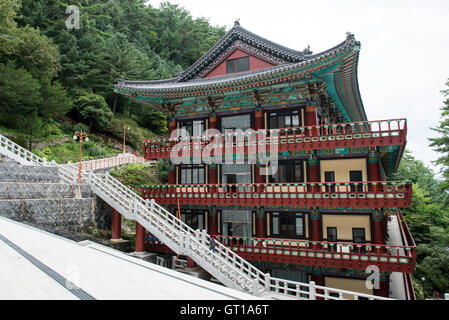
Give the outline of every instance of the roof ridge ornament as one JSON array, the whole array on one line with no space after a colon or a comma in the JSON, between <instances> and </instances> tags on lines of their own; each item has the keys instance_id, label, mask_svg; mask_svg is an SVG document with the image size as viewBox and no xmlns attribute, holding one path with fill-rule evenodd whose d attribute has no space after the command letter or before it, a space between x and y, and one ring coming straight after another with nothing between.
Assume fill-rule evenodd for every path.
<instances>
[{"instance_id":1,"label":"roof ridge ornament","mask_svg":"<svg viewBox=\"0 0 449 320\"><path fill-rule=\"evenodd\" d=\"M356 40L355 39L354 33L353 35L352 33L348 31L347 33L346 31L346 41L348 42L352 40Z\"/></svg>"},{"instance_id":2,"label":"roof ridge ornament","mask_svg":"<svg viewBox=\"0 0 449 320\"><path fill-rule=\"evenodd\" d=\"M306 47L303 51L304 56L305 55L311 55L313 53L310 49L310 45L307 45L307 49Z\"/></svg>"},{"instance_id":3,"label":"roof ridge ornament","mask_svg":"<svg viewBox=\"0 0 449 320\"><path fill-rule=\"evenodd\" d=\"M240 26L240 18L237 18L234 22L234 27L236 27Z\"/></svg>"}]
</instances>

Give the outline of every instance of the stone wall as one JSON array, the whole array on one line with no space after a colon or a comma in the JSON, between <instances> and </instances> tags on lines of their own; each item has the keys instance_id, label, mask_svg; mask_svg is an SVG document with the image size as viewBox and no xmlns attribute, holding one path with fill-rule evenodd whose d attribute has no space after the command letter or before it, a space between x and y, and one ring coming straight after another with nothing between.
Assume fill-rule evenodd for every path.
<instances>
[{"instance_id":1,"label":"stone wall","mask_svg":"<svg viewBox=\"0 0 449 320\"><path fill-rule=\"evenodd\" d=\"M100 229L111 230L112 208L90 191L90 185L71 185L59 182L57 167L27 166L16 164L7 161L0 164L0 215L4 217L32 225L54 233L61 232L85 233Z\"/></svg>"}]
</instances>

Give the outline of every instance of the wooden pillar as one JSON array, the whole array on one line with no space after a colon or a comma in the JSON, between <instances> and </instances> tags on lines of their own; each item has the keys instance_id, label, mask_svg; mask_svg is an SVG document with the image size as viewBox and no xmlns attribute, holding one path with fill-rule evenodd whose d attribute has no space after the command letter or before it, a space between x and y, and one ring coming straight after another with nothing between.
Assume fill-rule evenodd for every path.
<instances>
[{"instance_id":1,"label":"wooden pillar","mask_svg":"<svg viewBox=\"0 0 449 320\"><path fill-rule=\"evenodd\" d=\"M320 182L321 180L320 173L319 160L318 160L314 158L310 158L307 162L307 169L308 175L307 173L308 181L306 182ZM310 186L308 191L311 192L315 193L316 192L320 192L320 187L317 185L313 186Z\"/></svg>"},{"instance_id":2,"label":"wooden pillar","mask_svg":"<svg viewBox=\"0 0 449 320\"><path fill-rule=\"evenodd\" d=\"M266 175L261 173L267 172L266 171L266 165L264 164L256 164L255 166L255 170L254 175L255 173L255 180L254 178L255 183L259 184L263 184L266 183Z\"/></svg>"},{"instance_id":3,"label":"wooden pillar","mask_svg":"<svg viewBox=\"0 0 449 320\"><path fill-rule=\"evenodd\" d=\"M372 240L373 244L380 244L385 245L386 243L385 229L384 227L385 223L385 219L384 215L382 211L376 211L372 213Z\"/></svg>"},{"instance_id":4,"label":"wooden pillar","mask_svg":"<svg viewBox=\"0 0 449 320\"><path fill-rule=\"evenodd\" d=\"M311 274L311 281L314 281L316 286L325 286L325 279L323 275ZM319 291L317 288L316 293L320 294L324 294L323 290L319 289ZM323 300L323 298L321 297L317 297L317 300Z\"/></svg>"},{"instance_id":5,"label":"wooden pillar","mask_svg":"<svg viewBox=\"0 0 449 320\"><path fill-rule=\"evenodd\" d=\"M174 185L172 184L176 184L176 166L172 165L169 169L168 180L169 180L169 184Z\"/></svg>"},{"instance_id":6,"label":"wooden pillar","mask_svg":"<svg viewBox=\"0 0 449 320\"><path fill-rule=\"evenodd\" d=\"M208 165L208 184L217 184L218 182L218 180L217 165Z\"/></svg>"},{"instance_id":7,"label":"wooden pillar","mask_svg":"<svg viewBox=\"0 0 449 320\"><path fill-rule=\"evenodd\" d=\"M208 121L208 129L217 129L217 119L215 114L211 114Z\"/></svg>"},{"instance_id":8,"label":"wooden pillar","mask_svg":"<svg viewBox=\"0 0 449 320\"><path fill-rule=\"evenodd\" d=\"M177 124L174 118L171 118L169 121L169 135L171 138L171 134L177 129Z\"/></svg>"},{"instance_id":9,"label":"wooden pillar","mask_svg":"<svg viewBox=\"0 0 449 320\"><path fill-rule=\"evenodd\" d=\"M308 126L317 126L318 124L317 110L317 106L316 102L312 101L308 101L306 104L305 115L305 125ZM315 128L312 128L312 132L310 133L314 136L318 136L319 130Z\"/></svg>"},{"instance_id":10,"label":"wooden pillar","mask_svg":"<svg viewBox=\"0 0 449 320\"><path fill-rule=\"evenodd\" d=\"M189 257L187 257L187 267L189 268L193 268L197 266L197 264Z\"/></svg>"},{"instance_id":11,"label":"wooden pillar","mask_svg":"<svg viewBox=\"0 0 449 320\"><path fill-rule=\"evenodd\" d=\"M388 297L389 297L389 279L388 275L383 275L380 280L379 283L379 287L378 289L374 288L373 290L373 294L377 296Z\"/></svg>"},{"instance_id":12,"label":"wooden pillar","mask_svg":"<svg viewBox=\"0 0 449 320\"><path fill-rule=\"evenodd\" d=\"M258 107L255 112L255 119L254 126L254 130L261 130L265 129L264 122L264 118L263 113Z\"/></svg>"},{"instance_id":13,"label":"wooden pillar","mask_svg":"<svg viewBox=\"0 0 449 320\"><path fill-rule=\"evenodd\" d=\"M321 180L319 166L319 160L318 160L314 158L310 158L307 162L308 176L308 181L306 182L318 182Z\"/></svg>"},{"instance_id":14,"label":"wooden pillar","mask_svg":"<svg viewBox=\"0 0 449 320\"><path fill-rule=\"evenodd\" d=\"M322 222L321 213L315 210L313 210L310 214L310 232L309 236L311 241L315 241L318 242L322 241Z\"/></svg>"},{"instance_id":15,"label":"wooden pillar","mask_svg":"<svg viewBox=\"0 0 449 320\"><path fill-rule=\"evenodd\" d=\"M138 223L136 221L136 233L135 252L137 253L141 253L145 252L145 232L146 234L145 228Z\"/></svg>"},{"instance_id":16,"label":"wooden pillar","mask_svg":"<svg viewBox=\"0 0 449 320\"><path fill-rule=\"evenodd\" d=\"M121 235L121 215L114 209L112 209L112 223L111 227L112 235L111 241L118 241L122 240Z\"/></svg>"},{"instance_id":17,"label":"wooden pillar","mask_svg":"<svg viewBox=\"0 0 449 320\"><path fill-rule=\"evenodd\" d=\"M259 238L266 238L266 224L265 213L262 208L256 213L255 225L256 223L256 237Z\"/></svg>"},{"instance_id":18,"label":"wooden pillar","mask_svg":"<svg viewBox=\"0 0 449 320\"><path fill-rule=\"evenodd\" d=\"M376 153L370 153L368 160L368 177L369 181L381 181L380 168L380 164L379 155ZM373 191L373 192L377 191L381 191L382 187L379 185L373 186L375 185L369 185L369 191Z\"/></svg>"},{"instance_id":19,"label":"wooden pillar","mask_svg":"<svg viewBox=\"0 0 449 320\"><path fill-rule=\"evenodd\" d=\"M217 212L216 207L212 207L209 211L208 216L208 226L209 234L212 236L217 235L218 231L218 225Z\"/></svg>"}]
</instances>

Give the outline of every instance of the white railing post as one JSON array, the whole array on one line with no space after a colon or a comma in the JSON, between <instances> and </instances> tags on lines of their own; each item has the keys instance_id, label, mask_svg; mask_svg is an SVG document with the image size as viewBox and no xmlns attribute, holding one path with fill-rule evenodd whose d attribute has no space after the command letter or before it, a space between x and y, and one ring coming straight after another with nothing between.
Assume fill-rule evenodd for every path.
<instances>
[{"instance_id":1,"label":"white railing post","mask_svg":"<svg viewBox=\"0 0 449 320\"><path fill-rule=\"evenodd\" d=\"M184 235L185 242L184 240L185 250L185 254L188 255L189 255L190 251L190 234L186 233Z\"/></svg>"},{"instance_id":2,"label":"white railing post","mask_svg":"<svg viewBox=\"0 0 449 320\"><path fill-rule=\"evenodd\" d=\"M153 199L152 199L150 201L150 208L149 208L151 213L155 212L154 211L155 204L155 200Z\"/></svg>"},{"instance_id":3,"label":"white railing post","mask_svg":"<svg viewBox=\"0 0 449 320\"><path fill-rule=\"evenodd\" d=\"M198 242L201 242L200 235L200 230L198 229L196 230L195 231L195 237Z\"/></svg>"},{"instance_id":4,"label":"white railing post","mask_svg":"<svg viewBox=\"0 0 449 320\"><path fill-rule=\"evenodd\" d=\"M309 284L309 300L316 300L316 291L315 282L313 281L312 280Z\"/></svg>"},{"instance_id":5,"label":"white railing post","mask_svg":"<svg viewBox=\"0 0 449 320\"><path fill-rule=\"evenodd\" d=\"M204 245L206 245L207 241L207 232L206 230L202 230L202 235L201 233L202 239L203 240L201 240Z\"/></svg>"},{"instance_id":6,"label":"white railing post","mask_svg":"<svg viewBox=\"0 0 449 320\"><path fill-rule=\"evenodd\" d=\"M93 172L89 172L88 175L88 184L91 185L93 184Z\"/></svg>"},{"instance_id":7,"label":"white railing post","mask_svg":"<svg viewBox=\"0 0 449 320\"><path fill-rule=\"evenodd\" d=\"M145 199L145 206L149 211L150 207L150 200L149 199Z\"/></svg>"},{"instance_id":8,"label":"white railing post","mask_svg":"<svg viewBox=\"0 0 449 320\"><path fill-rule=\"evenodd\" d=\"M271 275L268 273L266 273L265 276L265 289L266 291L270 291L271 281Z\"/></svg>"},{"instance_id":9,"label":"white railing post","mask_svg":"<svg viewBox=\"0 0 449 320\"><path fill-rule=\"evenodd\" d=\"M254 295L258 296L259 294L259 276L257 275L256 279L253 279L253 283L252 286L253 288L252 287L253 295Z\"/></svg>"}]
</instances>

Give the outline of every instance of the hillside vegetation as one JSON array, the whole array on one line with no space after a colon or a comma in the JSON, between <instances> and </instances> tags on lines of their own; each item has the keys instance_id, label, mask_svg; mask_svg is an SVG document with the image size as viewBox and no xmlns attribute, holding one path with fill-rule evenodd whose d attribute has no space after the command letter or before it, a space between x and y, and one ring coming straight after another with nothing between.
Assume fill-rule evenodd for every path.
<instances>
[{"instance_id":1,"label":"hillside vegetation","mask_svg":"<svg viewBox=\"0 0 449 320\"><path fill-rule=\"evenodd\" d=\"M127 141L133 148L140 150L142 140L168 135L167 115L114 94L113 87L122 77L131 80L154 80L172 77L194 62L225 33L224 27L214 27L204 18L194 19L187 10L165 2L160 8L152 8L142 0L96 0L84 1L38 0L34 1L0 0L0 93L0 122L2 133L10 129L25 140L28 147L32 149L32 142L50 138L53 131L57 133L54 122L50 120L54 114L66 115L74 121L84 123L87 131L103 133L120 141L123 136L123 124L131 126ZM65 12L69 5L78 6L80 13L79 29L67 29L66 22L70 15Z\"/></svg>"}]
</instances>

